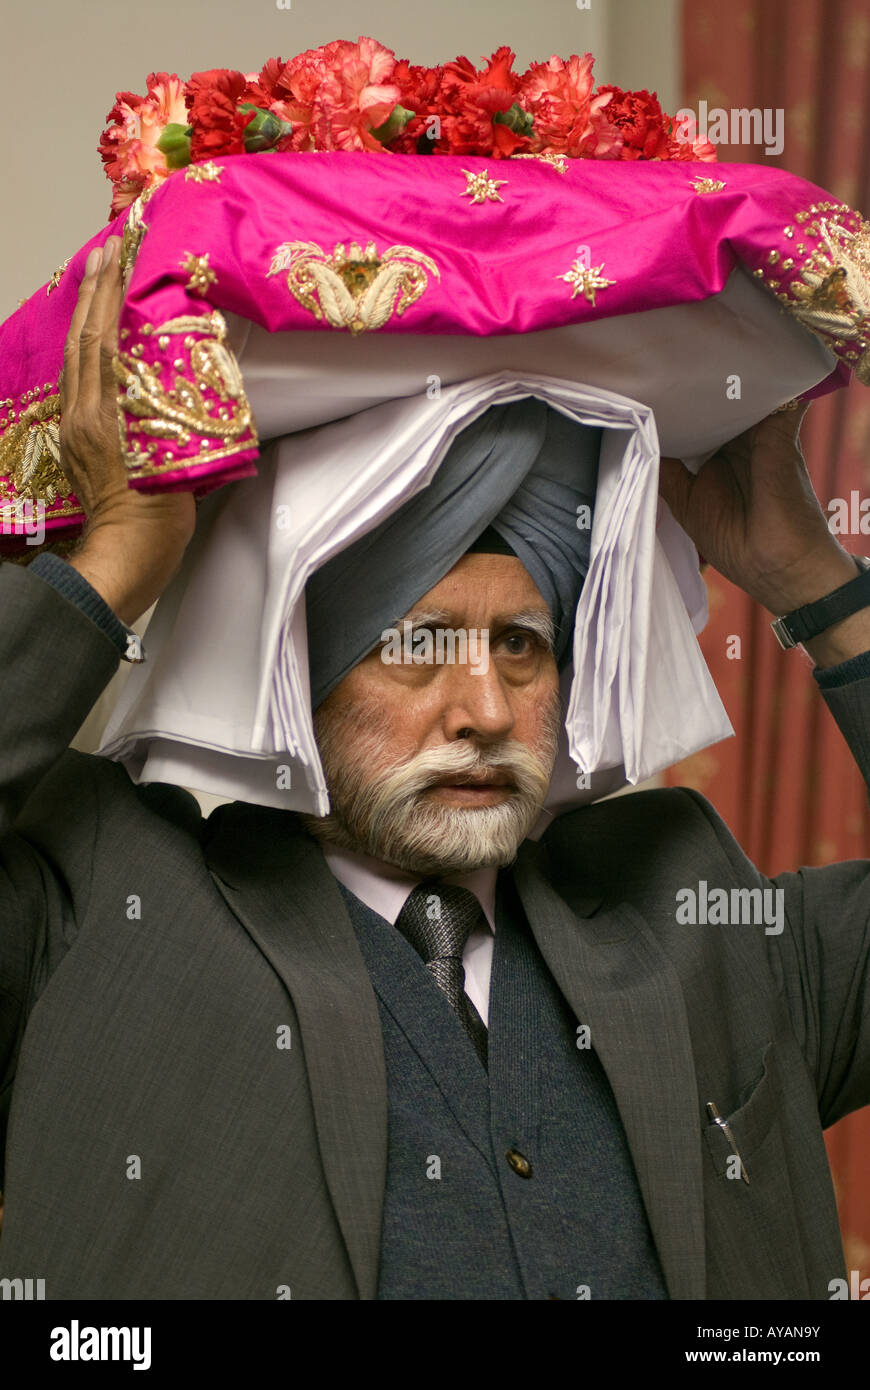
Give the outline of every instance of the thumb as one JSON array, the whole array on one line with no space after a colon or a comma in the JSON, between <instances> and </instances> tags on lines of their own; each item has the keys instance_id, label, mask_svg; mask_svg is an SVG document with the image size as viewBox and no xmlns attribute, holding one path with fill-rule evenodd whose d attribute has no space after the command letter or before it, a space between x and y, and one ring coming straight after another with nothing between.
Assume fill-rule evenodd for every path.
<instances>
[{"instance_id":1,"label":"thumb","mask_svg":"<svg viewBox=\"0 0 870 1390\"><path fill-rule=\"evenodd\" d=\"M669 507L676 521L683 526L688 511L691 489L695 480L693 474L677 459L665 456L660 457L659 493Z\"/></svg>"}]
</instances>

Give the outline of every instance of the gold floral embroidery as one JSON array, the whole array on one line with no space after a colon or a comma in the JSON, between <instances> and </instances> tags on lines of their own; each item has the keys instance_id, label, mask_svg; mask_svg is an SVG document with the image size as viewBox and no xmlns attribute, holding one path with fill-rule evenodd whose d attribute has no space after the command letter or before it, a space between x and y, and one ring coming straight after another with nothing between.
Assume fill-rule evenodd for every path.
<instances>
[{"instance_id":1,"label":"gold floral embroidery","mask_svg":"<svg viewBox=\"0 0 870 1390\"><path fill-rule=\"evenodd\" d=\"M553 151L549 151L545 153L523 153L510 156L514 159L534 159L538 161L549 165L556 170L561 173L567 172L568 164L567 158L563 155Z\"/></svg>"},{"instance_id":2,"label":"gold floral embroidery","mask_svg":"<svg viewBox=\"0 0 870 1390\"><path fill-rule=\"evenodd\" d=\"M155 184L145 189L131 205L122 235L119 259L125 294L127 289L141 244L148 227L144 221L143 212L145 206L159 185Z\"/></svg>"},{"instance_id":3,"label":"gold floral embroidery","mask_svg":"<svg viewBox=\"0 0 870 1390\"><path fill-rule=\"evenodd\" d=\"M31 404L7 430L0 442L0 515L11 507L19 513L25 500L41 500L48 506L58 497L67 498L73 489L60 468L59 424L60 418L60 395L53 394ZM8 478L8 491L4 486L3 477Z\"/></svg>"},{"instance_id":4,"label":"gold floral embroidery","mask_svg":"<svg viewBox=\"0 0 870 1390\"><path fill-rule=\"evenodd\" d=\"M572 299L582 290L588 302L595 308L597 290L611 286L617 282L603 277L600 273L603 269L603 263L596 267L589 266L579 259L575 259L569 271L557 278L567 282L573 286L571 297Z\"/></svg>"},{"instance_id":5,"label":"gold floral embroidery","mask_svg":"<svg viewBox=\"0 0 870 1390\"><path fill-rule=\"evenodd\" d=\"M58 287L63 274L69 265L72 258L68 257L53 273L47 285L46 292L48 296L52 290Z\"/></svg>"},{"instance_id":6,"label":"gold floral embroidery","mask_svg":"<svg viewBox=\"0 0 870 1390\"><path fill-rule=\"evenodd\" d=\"M163 472L172 467L184 467L203 460L223 457L257 443L255 426L235 356L226 345L226 322L217 310L203 317L183 316L149 328L158 334L158 343L174 335L200 333L208 336L193 340L188 349L193 380L177 372L171 387L160 380L167 363L147 363L132 352L119 351L115 359L115 376L121 388L118 399L121 432L126 465L133 476ZM157 440L172 440L184 447L195 437L201 438L201 453L176 459L170 451L164 451L157 462ZM128 440L128 416L135 421L135 434L152 437L143 449L140 439ZM215 403L206 400L205 389L213 391L219 402L217 416L211 413ZM215 448L210 440L218 440L223 447ZM251 438L240 444L246 434Z\"/></svg>"},{"instance_id":7,"label":"gold floral embroidery","mask_svg":"<svg viewBox=\"0 0 870 1390\"><path fill-rule=\"evenodd\" d=\"M723 190L726 186L724 181L698 175L693 180L691 186L696 193L703 194L711 193Z\"/></svg>"},{"instance_id":8,"label":"gold floral embroidery","mask_svg":"<svg viewBox=\"0 0 870 1390\"><path fill-rule=\"evenodd\" d=\"M357 242L351 242L346 252L343 243L336 244L331 257L314 242L293 241L277 246L267 277L286 270L288 288L296 300L319 320L325 319L332 327L349 329L352 334L380 329L395 313L399 316L424 293L428 285L426 269L440 279L440 270L431 258L410 246L394 245L378 255L374 242L368 242L363 252Z\"/></svg>"},{"instance_id":9,"label":"gold floral embroidery","mask_svg":"<svg viewBox=\"0 0 870 1390\"><path fill-rule=\"evenodd\" d=\"M225 166L216 165L213 161L209 160L201 164L191 165L187 167L184 180L202 183L208 181L219 182Z\"/></svg>"},{"instance_id":10,"label":"gold floral embroidery","mask_svg":"<svg viewBox=\"0 0 870 1390\"><path fill-rule=\"evenodd\" d=\"M477 173L462 168L462 172L467 178L467 187L461 192L460 196L470 196L472 203L481 203L489 200L496 201L504 201L498 191L498 187L506 184L508 180L497 180L489 177L487 169Z\"/></svg>"},{"instance_id":11,"label":"gold floral embroidery","mask_svg":"<svg viewBox=\"0 0 870 1390\"><path fill-rule=\"evenodd\" d=\"M827 202L814 205L796 215L795 221L801 228L801 236L816 243L810 248L800 243L794 247L799 256L782 260L772 250L767 256L768 265L776 268L766 275L760 267L754 273L779 299L799 321L849 364L862 384L870 385L870 223L846 205ZM799 273L787 284L783 284L778 275L796 267ZM794 235L794 227L783 228L783 235Z\"/></svg>"},{"instance_id":12,"label":"gold floral embroidery","mask_svg":"<svg viewBox=\"0 0 870 1390\"><path fill-rule=\"evenodd\" d=\"M217 276L214 270L209 266L209 252L198 256L186 251L180 265L189 276L186 287L188 291L204 296L208 291L210 285L217 282Z\"/></svg>"}]
</instances>

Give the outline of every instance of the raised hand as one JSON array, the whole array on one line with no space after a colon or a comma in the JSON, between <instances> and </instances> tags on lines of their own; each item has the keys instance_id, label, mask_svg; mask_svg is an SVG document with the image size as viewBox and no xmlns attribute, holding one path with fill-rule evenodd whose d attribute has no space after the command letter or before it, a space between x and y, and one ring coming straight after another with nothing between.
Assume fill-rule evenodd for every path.
<instances>
[{"instance_id":1,"label":"raised hand","mask_svg":"<svg viewBox=\"0 0 870 1390\"><path fill-rule=\"evenodd\" d=\"M722 574L778 616L817 599L855 578L859 570L829 529L827 520L813 489L799 443L799 431L807 406L772 414L725 445L694 475L674 458L662 457L659 492L702 555Z\"/></svg>"},{"instance_id":2,"label":"raised hand","mask_svg":"<svg viewBox=\"0 0 870 1390\"><path fill-rule=\"evenodd\" d=\"M96 248L89 257L66 342L61 388L60 462L63 469L88 517L80 546L68 560L96 588L125 623L130 624L152 605L177 571L195 527L196 505L191 492L147 494L130 487L121 453L113 359L118 344L118 322L123 295L118 252L120 238L110 236L102 249Z\"/></svg>"}]
</instances>

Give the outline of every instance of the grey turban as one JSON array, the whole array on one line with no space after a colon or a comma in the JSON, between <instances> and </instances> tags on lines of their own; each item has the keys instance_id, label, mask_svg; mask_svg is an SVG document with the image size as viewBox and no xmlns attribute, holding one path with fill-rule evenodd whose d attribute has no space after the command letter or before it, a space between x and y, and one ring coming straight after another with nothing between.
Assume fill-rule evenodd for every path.
<instances>
[{"instance_id":1,"label":"grey turban","mask_svg":"<svg viewBox=\"0 0 870 1390\"><path fill-rule=\"evenodd\" d=\"M309 578L306 588L307 618L312 709L316 709L341 680L379 643L382 631L398 622L424 594L442 579L488 526L493 528L522 562L551 610L556 630L555 656L560 668L570 659L575 607L589 566L591 527L578 525L578 507L594 505L601 435L600 428L579 425L537 398L527 397L510 403L492 406L456 436L431 482L378 526L329 560Z\"/></svg>"}]
</instances>

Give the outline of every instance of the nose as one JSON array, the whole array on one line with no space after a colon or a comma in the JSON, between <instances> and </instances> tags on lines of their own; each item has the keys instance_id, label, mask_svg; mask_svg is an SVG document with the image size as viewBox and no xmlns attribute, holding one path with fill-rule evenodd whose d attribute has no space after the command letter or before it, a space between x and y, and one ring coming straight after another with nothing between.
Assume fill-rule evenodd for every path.
<instances>
[{"instance_id":1,"label":"nose","mask_svg":"<svg viewBox=\"0 0 870 1390\"><path fill-rule=\"evenodd\" d=\"M442 720L445 737L450 741L459 738L476 737L487 742L506 738L514 727L515 717L502 680L494 663L490 663L488 671L473 674L470 665L445 666L443 670L444 700Z\"/></svg>"}]
</instances>

